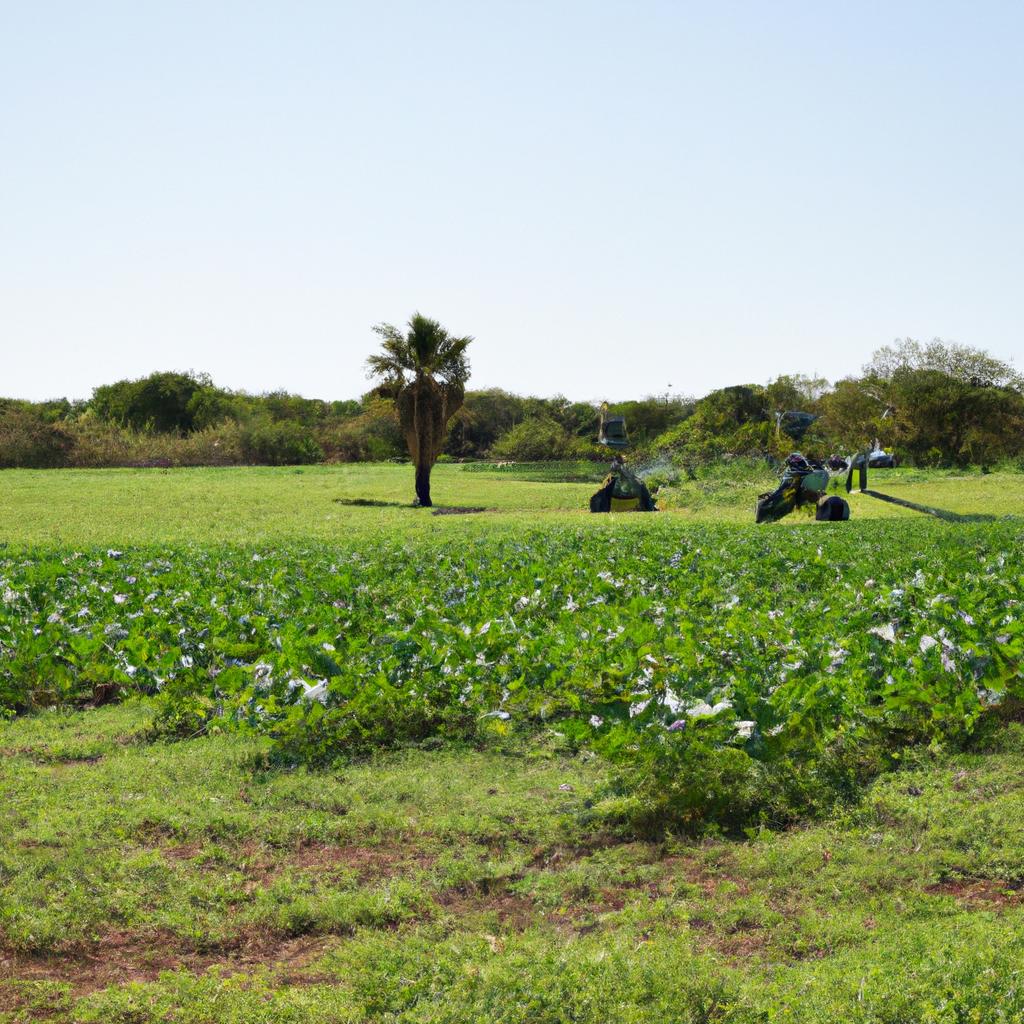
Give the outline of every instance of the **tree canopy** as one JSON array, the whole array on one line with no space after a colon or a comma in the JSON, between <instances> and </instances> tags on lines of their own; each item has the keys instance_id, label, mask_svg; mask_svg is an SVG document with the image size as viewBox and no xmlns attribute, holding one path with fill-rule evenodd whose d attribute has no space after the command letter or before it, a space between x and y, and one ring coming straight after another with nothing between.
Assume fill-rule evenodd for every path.
<instances>
[{"instance_id":1,"label":"tree canopy","mask_svg":"<svg viewBox=\"0 0 1024 1024\"><path fill-rule=\"evenodd\" d=\"M420 419L428 462L440 457L529 459L603 456L595 444L600 401L607 398L610 414L626 416L631 439L641 453L663 451L693 462L732 454L781 455L792 442L777 434L776 413L801 409L818 417L800 445L810 454L851 453L877 441L893 448L905 463L941 466L984 465L1024 457L1024 380L1012 365L976 348L940 341L898 340L875 351L860 374L830 382L802 374L782 374L764 384L736 383L699 398L594 396L594 401L515 395L500 388L467 391L469 338L452 335L437 322L416 313L403 330L383 323L376 328L382 346L367 361L377 385L362 397L330 401L274 390L255 395L218 386L205 373L162 371L97 387L89 401L0 399L0 465L113 465L159 459L197 464L249 461L284 463L323 459L345 461L399 459L414 452L408 436L417 403L433 413Z\"/></svg>"}]
</instances>

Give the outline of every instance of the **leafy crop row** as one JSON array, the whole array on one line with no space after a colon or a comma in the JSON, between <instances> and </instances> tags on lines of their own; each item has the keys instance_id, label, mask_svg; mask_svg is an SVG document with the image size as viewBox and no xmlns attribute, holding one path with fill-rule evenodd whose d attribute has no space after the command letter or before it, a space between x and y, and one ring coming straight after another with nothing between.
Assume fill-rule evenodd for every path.
<instances>
[{"instance_id":1,"label":"leafy crop row","mask_svg":"<svg viewBox=\"0 0 1024 1024\"><path fill-rule=\"evenodd\" d=\"M551 728L580 748L597 750L622 765L620 793L608 802L632 818L741 819L773 804L805 804L852 766L867 739L940 742L967 734L985 710L1021 693L1024 533L1012 522L961 527L905 522L850 524L844 530L653 526L614 533L569 526L513 537L486 536L411 546L398 541L276 549L200 548L25 552L0 559L0 706L9 712L138 692L157 695L166 727L185 735L211 728L250 728L273 736L283 756L323 762L429 736L478 737L489 732Z\"/></svg>"}]
</instances>

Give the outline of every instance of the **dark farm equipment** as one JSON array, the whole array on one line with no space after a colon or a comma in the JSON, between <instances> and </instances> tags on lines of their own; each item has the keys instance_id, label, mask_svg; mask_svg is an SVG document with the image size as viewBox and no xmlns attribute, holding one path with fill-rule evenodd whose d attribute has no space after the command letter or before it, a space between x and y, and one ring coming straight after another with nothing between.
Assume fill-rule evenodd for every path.
<instances>
[{"instance_id":1,"label":"dark farm equipment","mask_svg":"<svg viewBox=\"0 0 1024 1024\"><path fill-rule=\"evenodd\" d=\"M855 473L859 491L867 491L867 473L869 468L893 468L896 464L895 456L883 451L876 440L871 450L844 457L834 455L824 462L808 458L796 451L785 460L779 486L776 490L759 495L755 509L756 523L777 521L796 509L814 505L816 519L823 521L844 521L850 518L850 504L838 494L827 492L838 490L839 477L845 472L845 493L852 493ZM783 434L793 441L801 441L817 417L812 414L794 411L776 413L776 435L781 439Z\"/></svg>"},{"instance_id":2,"label":"dark farm equipment","mask_svg":"<svg viewBox=\"0 0 1024 1024\"><path fill-rule=\"evenodd\" d=\"M600 488L590 499L590 511L596 513L636 511L643 512L656 511L655 503L646 484L626 466L620 451L630 447L624 417L608 415L607 403L601 406L598 444L616 450L609 471Z\"/></svg>"}]
</instances>

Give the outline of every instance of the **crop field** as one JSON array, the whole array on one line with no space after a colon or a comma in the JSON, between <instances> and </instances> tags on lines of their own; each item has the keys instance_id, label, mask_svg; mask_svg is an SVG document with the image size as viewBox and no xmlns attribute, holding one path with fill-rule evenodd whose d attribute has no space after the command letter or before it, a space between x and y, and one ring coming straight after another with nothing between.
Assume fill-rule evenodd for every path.
<instances>
[{"instance_id":1,"label":"crop field","mask_svg":"<svg viewBox=\"0 0 1024 1024\"><path fill-rule=\"evenodd\" d=\"M403 465L234 470L8 471L0 475L0 979L0 1021L391 1022L976 1021L1024 1019L1024 678L1023 477L900 470L871 477L878 495L853 495L850 523L821 525L798 515L772 527L752 525L753 497L772 477L716 473L665 487L659 515L591 516L583 511L594 485L533 471L438 465L434 473L435 512L410 508L411 470Z\"/></svg>"}]
</instances>

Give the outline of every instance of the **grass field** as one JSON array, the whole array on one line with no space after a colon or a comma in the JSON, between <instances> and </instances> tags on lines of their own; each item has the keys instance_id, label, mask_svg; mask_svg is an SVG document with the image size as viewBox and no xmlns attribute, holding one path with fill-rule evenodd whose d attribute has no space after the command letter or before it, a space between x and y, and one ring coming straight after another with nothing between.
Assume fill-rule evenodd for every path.
<instances>
[{"instance_id":1,"label":"grass field","mask_svg":"<svg viewBox=\"0 0 1024 1024\"><path fill-rule=\"evenodd\" d=\"M471 472L459 465L438 465L433 472L433 497L438 506L478 507L488 510L477 515L432 517L412 508L411 469L403 466L357 464L325 467L158 470L8 470L0 474L0 540L13 544L107 545L201 543L272 543L289 539L340 541L397 532L410 537L521 528L528 512L528 526L551 521L582 521L590 530L609 527L603 518L592 520L586 510L593 484L523 481L501 472ZM1020 515L1024 507L1024 475L1003 473L979 474L899 470L871 473L870 486L891 495L959 515L978 517ZM725 473L673 487L664 504L672 519L751 523L757 490L774 485L770 473L752 479L746 469L733 477ZM917 517L920 513L855 493L850 500L854 519ZM614 524L616 530L651 529L657 518L634 517ZM345 504L354 500L386 503L369 507ZM803 525L805 518L794 516L781 526Z\"/></svg>"},{"instance_id":2,"label":"grass field","mask_svg":"<svg viewBox=\"0 0 1024 1024\"><path fill-rule=\"evenodd\" d=\"M696 836L670 829L641 841L602 812L616 767L549 728L442 742L433 735L318 771L276 756L273 736L226 730L171 741L156 726L160 702L148 697L110 706L20 714L0 727L0 1021L128 1022L551 1022L1024 1021L1024 732L1013 704L983 719L971 739L904 748L901 768L881 775L849 801L796 825ZM524 664L542 661L557 640L585 668L600 647L551 630L575 603L588 633L607 628L608 661L627 666L643 644L699 659L703 648L738 657L742 629L769 643L834 641L853 620L897 625L897 643L875 637L851 650L850 661L885 659L895 674L917 649L920 629L938 634L932 595L959 594L942 624L978 662L987 592L1011 620L1021 572L1004 557L1021 546L1022 476L901 472L872 476L872 487L938 515L855 494L851 524L818 524L802 519L757 529L749 520L758 482L719 476L677 486L659 516L590 516L581 511L593 485L526 481L444 465L434 470L435 501L488 512L435 516L408 508L412 472L406 467L0 473L1 658L23 657L2 630L37 612L44 641L48 604L79 568L98 624L137 605L118 601L116 574L144 576L148 562L175 561L174 589L137 607L157 647L194 623L230 630L244 596L221 591L250 565L251 589L283 623L284 650L307 623L355 662L387 614L390 628L453 643L430 608L406 600L418 580L429 594L456 568L479 587L472 602L447 597L480 640L482 686L499 667L492 644L521 645ZM523 600L536 574L558 583L549 608L536 600L499 631L500 602ZM359 601L348 597L346 577L317 580L332 560L351 559L372 586ZM319 608L345 596L350 648L324 629ZM917 565L927 569L920 598L898 599ZM728 673L718 658L694 662L708 675ZM717 570L690 559L700 549L723 563ZM743 558L768 560L757 576L745 572ZM835 598L812 590L828 578ZM752 647L744 664L764 668Z\"/></svg>"}]
</instances>

